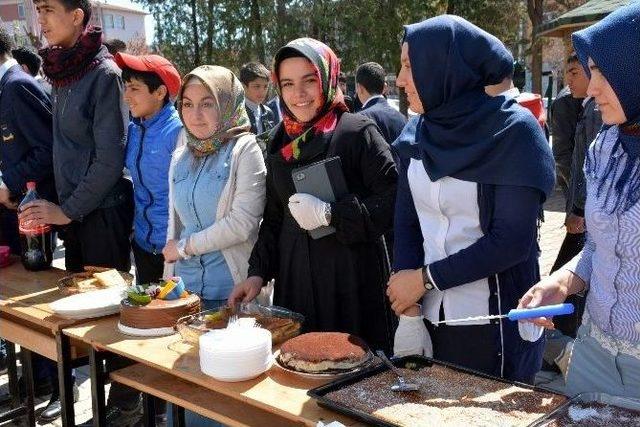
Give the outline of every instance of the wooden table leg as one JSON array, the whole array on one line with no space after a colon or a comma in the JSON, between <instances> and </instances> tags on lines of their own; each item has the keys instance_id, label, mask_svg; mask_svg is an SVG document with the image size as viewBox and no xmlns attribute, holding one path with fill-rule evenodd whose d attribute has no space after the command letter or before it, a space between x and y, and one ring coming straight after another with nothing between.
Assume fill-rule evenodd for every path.
<instances>
[{"instance_id":1,"label":"wooden table leg","mask_svg":"<svg viewBox=\"0 0 640 427\"><path fill-rule=\"evenodd\" d=\"M89 351L89 360L91 387L93 420L93 425L97 427L106 426L105 394L105 382L107 376L104 363L105 359L103 354L91 347Z\"/></svg>"},{"instance_id":2,"label":"wooden table leg","mask_svg":"<svg viewBox=\"0 0 640 427\"><path fill-rule=\"evenodd\" d=\"M156 425L155 416L156 412L155 401L155 397L147 393L143 393L143 407L144 411L143 420L145 427L155 427Z\"/></svg>"},{"instance_id":3,"label":"wooden table leg","mask_svg":"<svg viewBox=\"0 0 640 427\"><path fill-rule=\"evenodd\" d=\"M31 351L25 348L21 348L22 375L26 388L26 395L25 404L27 412L27 419L28 425L32 427L35 426L34 378L33 374L32 355Z\"/></svg>"},{"instance_id":4,"label":"wooden table leg","mask_svg":"<svg viewBox=\"0 0 640 427\"><path fill-rule=\"evenodd\" d=\"M74 400L73 391L73 384L71 350L70 338L60 331L56 335L58 369L61 409L62 423L64 427L68 427L75 426Z\"/></svg>"},{"instance_id":5,"label":"wooden table leg","mask_svg":"<svg viewBox=\"0 0 640 427\"><path fill-rule=\"evenodd\" d=\"M184 427L186 426L185 417L185 410L183 407L173 404L171 405L172 409L173 427Z\"/></svg>"},{"instance_id":6,"label":"wooden table leg","mask_svg":"<svg viewBox=\"0 0 640 427\"><path fill-rule=\"evenodd\" d=\"M5 341L6 345L7 358L8 372L8 380L10 393L12 404L12 408L16 408L20 405L21 401L19 393L19 388L16 359L15 346L14 342Z\"/></svg>"}]
</instances>

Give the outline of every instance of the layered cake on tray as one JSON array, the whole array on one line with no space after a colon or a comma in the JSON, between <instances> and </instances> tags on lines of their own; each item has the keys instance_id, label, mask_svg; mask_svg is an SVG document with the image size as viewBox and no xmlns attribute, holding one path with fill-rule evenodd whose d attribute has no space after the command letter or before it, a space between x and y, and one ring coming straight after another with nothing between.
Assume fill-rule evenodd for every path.
<instances>
[{"instance_id":1,"label":"layered cake on tray","mask_svg":"<svg viewBox=\"0 0 640 427\"><path fill-rule=\"evenodd\" d=\"M118 324L119 330L125 334L139 336L160 336L173 334L178 320L182 317L195 314L200 311L200 299L197 295L188 293L181 278L177 277L168 280L164 283L129 287L126 292L126 297L122 300L120 310L120 320Z\"/></svg>"},{"instance_id":2,"label":"layered cake on tray","mask_svg":"<svg viewBox=\"0 0 640 427\"><path fill-rule=\"evenodd\" d=\"M356 336L345 333L333 332L312 332L298 336L287 341L282 345L278 357L278 362L284 367L291 370L311 374L321 374L347 372L357 368L368 362L373 357L365 342Z\"/></svg>"}]
</instances>

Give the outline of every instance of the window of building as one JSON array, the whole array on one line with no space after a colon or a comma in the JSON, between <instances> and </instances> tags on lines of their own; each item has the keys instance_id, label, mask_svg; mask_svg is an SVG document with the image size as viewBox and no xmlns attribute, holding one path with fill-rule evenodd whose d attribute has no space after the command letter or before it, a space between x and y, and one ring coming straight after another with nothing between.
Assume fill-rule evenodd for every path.
<instances>
[{"instance_id":1,"label":"window of building","mask_svg":"<svg viewBox=\"0 0 640 427\"><path fill-rule=\"evenodd\" d=\"M125 21L124 16L120 15L116 15L114 19L115 28L120 29L124 29L125 27Z\"/></svg>"},{"instance_id":2,"label":"window of building","mask_svg":"<svg viewBox=\"0 0 640 427\"><path fill-rule=\"evenodd\" d=\"M114 16L111 14L104 14L104 27L107 28L114 28Z\"/></svg>"},{"instance_id":3,"label":"window of building","mask_svg":"<svg viewBox=\"0 0 640 427\"><path fill-rule=\"evenodd\" d=\"M25 6L23 3L19 3L17 6L18 14L18 18L21 19L25 19Z\"/></svg>"}]
</instances>

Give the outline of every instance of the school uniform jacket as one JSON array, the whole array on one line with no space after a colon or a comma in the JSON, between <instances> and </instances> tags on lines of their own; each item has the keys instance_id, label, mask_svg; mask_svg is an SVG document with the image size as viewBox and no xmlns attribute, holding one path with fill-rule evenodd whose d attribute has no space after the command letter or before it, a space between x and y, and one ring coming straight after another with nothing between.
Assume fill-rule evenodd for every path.
<instances>
[{"instance_id":1,"label":"school uniform jacket","mask_svg":"<svg viewBox=\"0 0 640 427\"><path fill-rule=\"evenodd\" d=\"M424 300L426 318L438 321L440 304L444 310L444 319L475 316L504 314L517 306L519 298L540 279L538 262L537 223L542 193L534 188L503 185L488 185L462 181L447 176L431 183L415 150L399 150L399 176L394 225L394 270L415 269L427 264L436 289L428 292ZM510 379L523 381L529 379L540 369L544 338L532 343L522 340L519 335L517 322L506 320L492 320L491 324L495 325L496 370L495 374Z\"/></svg>"}]
</instances>

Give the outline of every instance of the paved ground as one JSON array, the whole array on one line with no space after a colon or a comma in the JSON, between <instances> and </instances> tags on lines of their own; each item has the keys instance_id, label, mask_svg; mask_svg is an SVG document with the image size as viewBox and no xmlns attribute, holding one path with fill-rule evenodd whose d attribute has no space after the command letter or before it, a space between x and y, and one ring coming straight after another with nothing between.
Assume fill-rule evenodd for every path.
<instances>
[{"instance_id":1,"label":"paved ground","mask_svg":"<svg viewBox=\"0 0 640 427\"><path fill-rule=\"evenodd\" d=\"M547 275L554 261L565 234L563 226L564 218L564 200L559 192L556 192L548 201L545 206L545 221L542 226L540 244L542 252L540 261L542 274ZM88 370L85 366L84 368L77 370L77 374L80 394L80 398L75 406L77 423L84 422L91 417L91 407L90 384L88 377ZM0 395L7 393L7 376L3 374L0 378ZM54 265L63 268L62 253L58 252ZM37 410L43 410L48 400L38 400ZM58 427L62 424L59 419L54 422L40 425ZM2 425L2 427L12 425L7 423ZM0 408L1 412L8 408Z\"/></svg>"}]
</instances>

